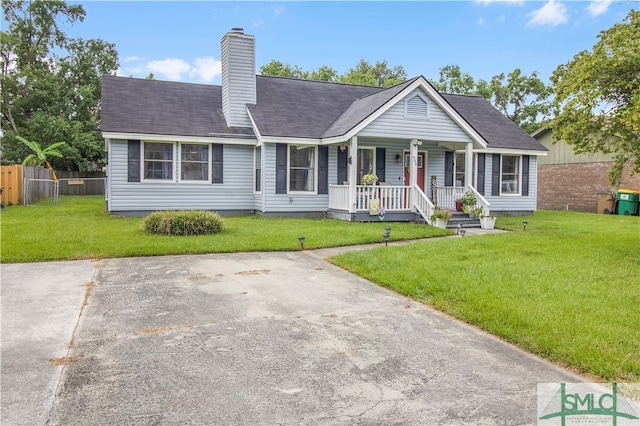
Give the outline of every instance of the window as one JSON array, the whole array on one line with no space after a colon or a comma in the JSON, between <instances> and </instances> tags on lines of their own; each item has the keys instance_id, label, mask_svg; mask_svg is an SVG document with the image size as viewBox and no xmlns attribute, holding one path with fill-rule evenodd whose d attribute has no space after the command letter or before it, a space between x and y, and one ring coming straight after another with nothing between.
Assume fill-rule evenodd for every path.
<instances>
[{"instance_id":1,"label":"window","mask_svg":"<svg viewBox=\"0 0 640 426\"><path fill-rule=\"evenodd\" d=\"M357 177L358 184L361 184L362 178L365 174L375 173L375 148L359 148L357 155Z\"/></svg>"},{"instance_id":2,"label":"window","mask_svg":"<svg viewBox=\"0 0 640 426\"><path fill-rule=\"evenodd\" d=\"M465 177L466 159L466 155L463 153L455 153L455 177L454 182L456 187L465 186Z\"/></svg>"},{"instance_id":3,"label":"window","mask_svg":"<svg viewBox=\"0 0 640 426\"><path fill-rule=\"evenodd\" d=\"M520 192L520 156L513 156L503 155L501 159L501 195L508 194L518 195Z\"/></svg>"},{"instance_id":4,"label":"window","mask_svg":"<svg viewBox=\"0 0 640 426\"><path fill-rule=\"evenodd\" d=\"M149 180L173 180L173 169L174 147L174 143L156 143L144 142L143 167L143 178Z\"/></svg>"},{"instance_id":5,"label":"window","mask_svg":"<svg viewBox=\"0 0 640 426\"><path fill-rule=\"evenodd\" d=\"M315 192L316 166L316 147L302 146L297 146L291 145L289 148L289 191L308 192Z\"/></svg>"},{"instance_id":6,"label":"window","mask_svg":"<svg viewBox=\"0 0 640 426\"><path fill-rule=\"evenodd\" d=\"M254 151L254 176L255 186L254 188L255 192L260 192L261 190L261 147L256 147Z\"/></svg>"},{"instance_id":7,"label":"window","mask_svg":"<svg viewBox=\"0 0 640 426\"><path fill-rule=\"evenodd\" d=\"M209 157L209 145L201 144L181 144L180 147L181 156L180 171L180 181L203 181L207 182L210 180L209 167L210 160Z\"/></svg>"}]
</instances>

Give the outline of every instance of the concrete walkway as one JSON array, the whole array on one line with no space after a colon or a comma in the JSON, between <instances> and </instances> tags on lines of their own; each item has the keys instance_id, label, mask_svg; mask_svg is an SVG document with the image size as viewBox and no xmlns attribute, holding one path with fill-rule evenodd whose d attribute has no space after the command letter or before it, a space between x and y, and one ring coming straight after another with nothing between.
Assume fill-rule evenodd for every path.
<instances>
[{"instance_id":1,"label":"concrete walkway","mask_svg":"<svg viewBox=\"0 0 640 426\"><path fill-rule=\"evenodd\" d=\"M440 313L359 278L322 260L338 250L329 249L305 252L233 254L112 259L96 262L82 261L2 265L2 425L177 424L406 424L536 424L536 385L540 382L579 382L584 380Z\"/></svg>"}]
</instances>

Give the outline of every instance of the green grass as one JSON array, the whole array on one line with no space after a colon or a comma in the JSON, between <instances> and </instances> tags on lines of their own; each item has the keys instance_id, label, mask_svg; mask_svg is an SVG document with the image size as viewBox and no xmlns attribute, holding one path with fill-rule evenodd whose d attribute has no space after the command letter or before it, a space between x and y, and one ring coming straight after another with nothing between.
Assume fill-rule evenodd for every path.
<instances>
[{"instance_id":1,"label":"green grass","mask_svg":"<svg viewBox=\"0 0 640 426\"><path fill-rule=\"evenodd\" d=\"M530 217L499 217L496 225L515 232L426 242L343 254L332 259L334 263L374 282L421 301L550 360L602 379L638 382L640 377L640 219L636 217L541 211ZM522 220L528 220L528 228L523 232Z\"/></svg>"},{"instance_id":2,"label":"green grass","mask_svg":"<svg viewBox=\"0 0 640 426\"><path fill-rule=\"evenodd\" d=\"M182 237L151 235L143 231L142 218L116 217L104 212L104 198L100 196L85 197L61 197L58 206L48 200L33 206L9 206L0 214L1 228L1 263L46 261L70 259L93 259L117 257L262 251L286 251L299 250L298 235L305 235L305 248L319 248L380 242L387 222L357 223L325 219L266 218L258 216L224 217L225 231L216 235ZM413 223L391 223L393 240L424 238L447 235L452 232Z\"/></svg>"}]
</instances>

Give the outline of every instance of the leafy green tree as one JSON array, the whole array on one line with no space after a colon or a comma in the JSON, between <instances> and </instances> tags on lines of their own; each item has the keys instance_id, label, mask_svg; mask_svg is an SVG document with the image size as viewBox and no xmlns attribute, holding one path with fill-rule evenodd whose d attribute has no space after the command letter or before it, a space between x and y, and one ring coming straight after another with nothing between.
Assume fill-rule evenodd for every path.
<instances>
[{"instance_id":1,"label":"leafy green tree","mask_svg":"<svg viewBox=\"0 0 640 426\"><path fill-rule=\"evenodd\" d=\"M615 186L619 184L625 164L629 162L635 163L632 173L640 173L640 11L632 10L623 21L600 33L598 39L591 52L585 50L575 55L573 59L557 68L551 78L555 95L554 104L558 111L551 123L554 140L562 140L572 145L576 153L600 152L615 155L615 164L609 175L610 183Z\"/></svg>"},{"instance_id":2,"label":"leafy green tree","mask_svg":"<svg viewBox=\"0 0 640 426\"><path fill-rule=\"evenodd\" d=\"M548 117L551 109L549 98L551 94L551 88L540 79L535 71L529 76L523 74L519 68L507 74L502 73L494 76L489 82L482 79L475 80L470 74L461 71L458 65L448 65L439 69L439 79L430 81L440 92L449 93L481 96L489 101L506 116L529 133L540 127L542 122Z\"/></svg>"},{"instance_id":3,"label":"leafy green tree","mask_svg":"<svg viewBox=\"0 0 640 426\"><path fill-rule=\"evenodd\" d=\"M19 162L30 154L26 145L19 140L18 136L31 140L66 140L66 144L60 147L64 157L53 158L52 162L56 168L82 170L88 168L89 164L104 161L103 143L99 129L101 75L113 72L117 67L117 53L114 45L100 40L70 39L61 29L61 23L72 23L84 20L85 12L81 5L69 5L59 0L41 1L3 0L2 9L8 24L6 32L2 32L0 40L0 63L1 67L0 84L2 88L1 122L3 130L3 161Z\"/></svg>"},{"instance_id":4,"label":"leafy green tree","mask_svg":"<svg viewBox=\"0 0 640 426\"><path fill-rule=\"evenodd\" d=\"M18 140L27 146L32 151L24 160L22 164L37 167L45 164L49 165L48 157L52 156L62 158L63 155L57 148L65 144L65 142L57 142L50 145L43 149L38 142L28 140L19 136L16 136Z\"/></svg>"},{"instance_id":5,"label":"leafy green tree","mask_svg":"<svg viewBox=\"0 0 640 426\"><path fill-rule=\"evenodd\" d=\"M529 76L523 75L520 69L516 68L515 70L506 75L502 73L493 77L488 87L492 104L519 126L529 133L540 127L540 121L546 119L551 110L551 104L549 100L551 93L551 87L542 82L535 71Z\"/></svg>"},{"instance_id":6,"label":"leafy green tree","mask_svg":"<svg viewBox=\"0 0 640 426\"><path fill-rule=\"evenodd\" d=\"M285 77L302 79L306 79L309 73L304 71L297 66L292 66L281 62L276 60L272 60L272 61L265 65L260 68L260 73L263 75Z\"/></svg>"},{"instance_id":7,"label":"leafy green tree","mask_svg":"<svg viewBox=\"0 0 640 426\"><path fill-rule=\"evenodd\" d=\"M363 59L354 68L350 69L343 75L339 79L340 82L350 84L356 84L381 87L390 87L398 84L408 79L406 72L402 66L397 66L390 68L386 60L376 62L373 66Z\"/></svg>"}]
</instances>

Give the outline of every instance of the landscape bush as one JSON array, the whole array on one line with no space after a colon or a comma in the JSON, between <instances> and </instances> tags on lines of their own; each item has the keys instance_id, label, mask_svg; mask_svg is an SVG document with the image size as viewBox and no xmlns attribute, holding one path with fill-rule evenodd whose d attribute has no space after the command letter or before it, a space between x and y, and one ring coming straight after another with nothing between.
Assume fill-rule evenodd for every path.
<instances>
[{"instance_id":1,"label":"landscape bush","mask_svg":"<svg viewBox=\"0 0 640 426\"><path fill-rule=\"evenodd\" d=\"M143 219L143 224L145 232L154 234L180 236L201 235L216 234L223 231L223 221L219 214L208 211L190 210L192 211L164 211L152 213Z\"/></svg>"}]
</instances>

